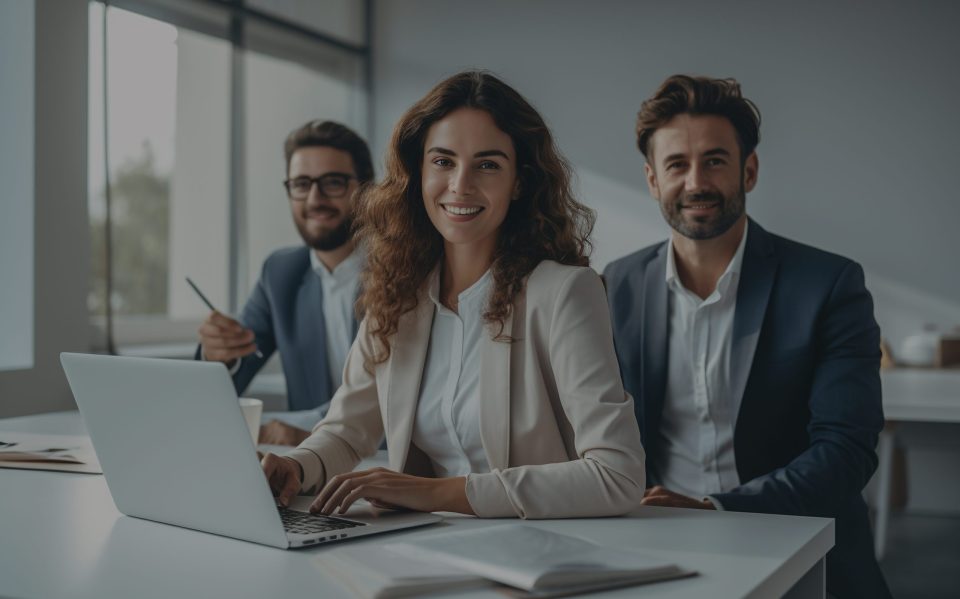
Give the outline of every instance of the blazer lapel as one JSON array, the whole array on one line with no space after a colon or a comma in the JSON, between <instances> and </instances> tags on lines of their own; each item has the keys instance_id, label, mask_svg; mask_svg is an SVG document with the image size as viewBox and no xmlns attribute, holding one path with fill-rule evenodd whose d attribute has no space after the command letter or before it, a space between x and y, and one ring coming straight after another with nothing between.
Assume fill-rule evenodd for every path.
<instances>
[{"instance_id":1,"label":"blazer lapel","mask_svg":"<svg viewBox=\"0 0 960 599\"><path fill-rule=\"evenodd\" d=\"M432 326L434 305L424 294L419 297L418 304L414 309L401 317L391 350L388 384L384 399L381 405L385 412L386 434L391 468L397 471L404 471L410 447L421 382Z\"/></svg>"},{"instance_id":2,"label":"blazer lapel","mask_svg":"<svg viewBox=\"0 0 960 599\"><path fill-rule=\"evenodd\" d=\"M737 417L744 412L744 408L749 399L745 393L747 381L754 361L755 353L778 265L775 255L772 241L768 233L754 221L749 220L748 225L749 229L738 286L731 351L732 357L743 356L742 360L734 360L732 366L731 379L732 391L741 395L740 408Z\"/></svg>"},{"instance_id":3,"label":"blazer lapel","mask_svg":"<svg viewBox=\"0 0 960 599\"><path fill-rule=\"evenodd\" d=\"M480 413L480 436L491 471L495 469L501 470L509 467L511 406L510 405L510 364L512 347L518 340L512 342L493 340L492 333L487 326L481 338L481 365L479 389ZM515 326L515 321L525 318L525 286L514 302L511 310L505 320L502 335L513 338L516 331L523 331L523 326Z\"/></svg>"},{"instance_id":4,"label":"blazer lapel","mask_svg":"<svg viewBox=\"0 0 960 599\"><path fill-rule=\"evenodd\" d=\"M300 340L298 346L300 353L299 359L303 360L303 373L317 373L315 377L305 377L308 384L315 380L318 388L311 388L306 396L310 405L300 405L293 402L297 395L290 395L290 411L310 409L327 402L332 395L326 347L327 338L323 310L323 293L319 278L309 267L304 275L304 280L298 291L296 312L302 316L304 331L298 336Z\"/></svg>"},{"instance_id":5,"label":"blazer lapel","mask_svg":"<svg viewBox=\"0 0 960 599\"><path fill-rule=\"evenodd\" d=\"M354 297L353 310L351 310L351 339L355 339L359 328L359 322L357 316L356 309L357 303L362 293L362 289L359 285L357 291Z\"/></svg>"},{"instance_id":6,"label":"blazer lapel","mask_svg":"<svg viewBox=\"0 0 960 599\"><path fill-rule=\"evenodd\" d=\"M653 445L653 436L658 430L664 401L668 363L668 292L665 279L667 253L670 249L670 244L666 241L645 268L641 289L636 290L635 297L643 297L643 326L641 364L643 397L636 398L637 404L636 408L644 443L647 447Z\"/></svg>"}]
</instances>

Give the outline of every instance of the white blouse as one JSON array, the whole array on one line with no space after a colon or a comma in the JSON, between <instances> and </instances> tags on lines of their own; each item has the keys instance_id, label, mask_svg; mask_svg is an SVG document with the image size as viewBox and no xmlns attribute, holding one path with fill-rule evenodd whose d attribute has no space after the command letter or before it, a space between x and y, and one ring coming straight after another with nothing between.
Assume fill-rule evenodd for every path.
<instances>
[{"instance_id":1,"label":"white blouse","mask_svg":"<svg viewBox=\"0 0 960 599\"><path fill-rule=\"evenodd\" d=\"M489 472L489 464L480 438L479 389L481 335L491 334L482 316L486 308L492 275L489 270L475 283L458 295L458 314L444 307L439 298L439 268L430 280L429 296L435 305L429 345L422 379L412 440L431 460L435 472L438 477L450 477Z\"/></svg>"}]
</instances>

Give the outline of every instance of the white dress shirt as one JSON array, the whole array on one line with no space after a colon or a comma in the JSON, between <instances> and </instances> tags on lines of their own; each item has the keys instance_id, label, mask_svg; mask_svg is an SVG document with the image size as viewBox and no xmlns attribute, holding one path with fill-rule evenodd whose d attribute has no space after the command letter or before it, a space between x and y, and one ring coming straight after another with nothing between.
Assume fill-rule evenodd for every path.
<instances>
[{"instance_id":1,"label":"white dress shirt","mask_svg":"<svg viewBox=\"0 0 960 599\"><path fill-rule=\"evenodd\" d=\"M360 276L365 260L365 254L359 249L354 251L330 272L312 249L309 253L311 267L320 279L323 296L322 307L325 322L327 363L331 384L333 393L342 384L342 374L346 359L353 342L353 324L355 317L354 308L360 282ZM263 412L261 420L264 424L272 420L278 420L295 427L309 431L326 413L330 403L308 410L277 412ZM231 375L235 374L240 367L243 358L238 358L229 369ZM206 359L201 351L201 359Z\"/></svg>"},{"instance_id":2,"label":"white dress shirt","mask_svg":"<svg viewBox=\"0 0 960 599\"><path fill-rule=\"evenodd\" d=\"M331 271L321 262L314 251L309 252L313 270L320 277L323 296L323 311L326 332L327 366L330 375L331 389L335 392L342 383L342 373L346 358L353 343L355 314L355 304L360 281L360 276L364 263L363 251L355 250Z\"/></svg>"},{"instance_id":3,"label":"white dress shirt","mask_svg":"<svg viewBox=\"0 0 960 599\"><path fill-rule=\"evenodd\" d=\"M313 250L309 252L312 269L320 279L323 297L322 308L325 322L327 362L325 366L328 370L333 392L341 386L343 369L346 359L353 342L353 324L355 317L354 308L360 282L360 276L365 260L365 254L359 249L354 251L331 271L321 262ZM262 421L278 420L300 429L310 431L325 415L329 407L329 403L307 410L280 412L264 412Z\"/></svg>"},{"instance_id":4,"label":"white dress shirt","mask_svg":"<svg viewBox=\"0 0 960 599\"><path fill-rule=\"evenodd\" d=\"M745 228L743 237L734 255L710 296L702 299L684 287L677 274L673 243L669 244L666 268L666 281L669 299L668 376L660 430L664 448L654 465L663 485L670 490L699 499L715 493L728 491L740 485L734 453L734 429L745 382L734 380L734 364L748 358L746 350L743 355L732 355L732 341L737 292L747 233Z\"/></svg>"},{"instance_id":5,"label":"white dress shirt","mask_svg":"<svg viewBox=\"0 0 960 599\"><path fill-rule=\"evenodd\" d=\"M449 477L488 472L489 466L480 436L479 392L481 347L481 336L490 334L482 315L486 306L492 275L489 270L475 283L458 295L458 314L446 308L439 299L439 268L430 279L429 296L435 305L429 344L422 379L412 439L415 445L428 456L438 477Z\"/></svg>"}]
</instances>

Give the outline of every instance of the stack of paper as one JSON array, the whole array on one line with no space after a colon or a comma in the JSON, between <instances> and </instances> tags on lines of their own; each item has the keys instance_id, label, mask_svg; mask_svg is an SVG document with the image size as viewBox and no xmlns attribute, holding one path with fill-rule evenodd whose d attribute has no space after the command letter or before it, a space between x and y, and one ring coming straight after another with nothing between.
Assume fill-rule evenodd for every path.
<instances>
[{"instance_id":1,"label":"stack of paper","mask_svg":"<svg viewBox=\"0 0 960 599\"><path fill-rule=\"evenodd\" d=\"M521 524L508 524L448 532L380 546L362 545L325 552L316 559L323 570L357 596L372 598L404 597L441 591L446 592L484 585L495 585L506 594L525 597L544 597L568 595L689 576L695 573L639 552L600 546L590 541Z\"/></svg>"},{"instance_id":2,"label":"stack of paper","mask_svg":"<svg viewBox=\"0 0 960 599\"><path fill-rule=\"evenodd\" d=\"M407 542L387 544L385 548L403 555L453 567L537 595L571 594L688 576L694 573L639 552L605 547L584 539L552 532L528 525L509 524L429 536Z\"/></svg>"},{"instance_id":3,"label":"stack of paper","mask_svg":"<svg viewBox=\"0 0 960 599\"><path fill-rule=\"evenodd\" d=\"M8 432L0 432L0 467L12 468L53 470L100 474L102 470L88 437L67 435L54 435Z\"/></svg>"}]
</instances>

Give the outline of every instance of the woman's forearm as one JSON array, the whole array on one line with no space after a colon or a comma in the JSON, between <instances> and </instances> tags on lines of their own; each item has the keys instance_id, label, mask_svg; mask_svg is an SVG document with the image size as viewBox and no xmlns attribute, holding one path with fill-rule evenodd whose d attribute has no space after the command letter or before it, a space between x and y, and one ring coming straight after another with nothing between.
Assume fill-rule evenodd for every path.
<instances>
[{"instance_id":1,"label":"woman's forearm","mask_svg":"<svg viewBox=\"0 0 960 599\"><path fill-rule=\"evenodd\" d=\"M471 515L476 515L467 498L466 489L466 477L458 477L437 479L437 491L438 507L434 511L445 511L461 513Z\"/></svg>"}]
</instances>

